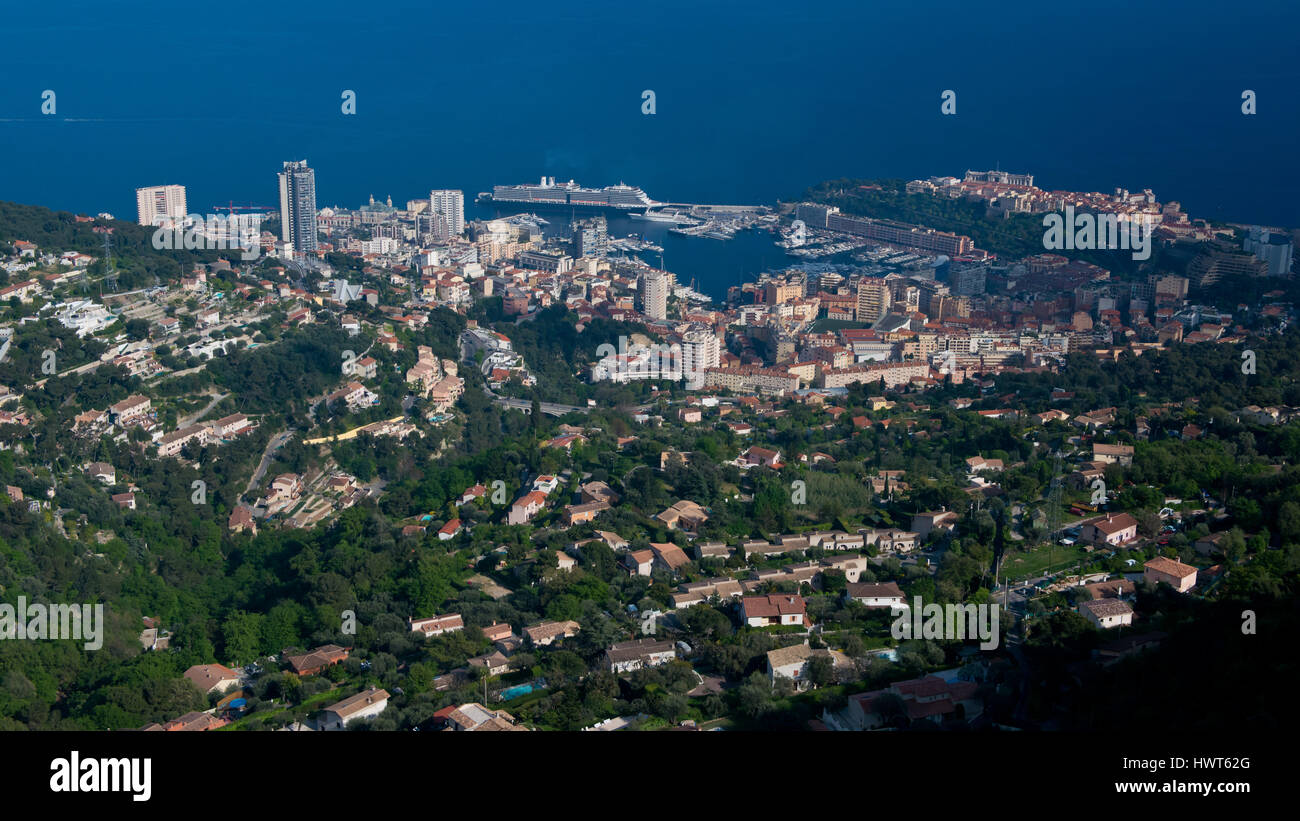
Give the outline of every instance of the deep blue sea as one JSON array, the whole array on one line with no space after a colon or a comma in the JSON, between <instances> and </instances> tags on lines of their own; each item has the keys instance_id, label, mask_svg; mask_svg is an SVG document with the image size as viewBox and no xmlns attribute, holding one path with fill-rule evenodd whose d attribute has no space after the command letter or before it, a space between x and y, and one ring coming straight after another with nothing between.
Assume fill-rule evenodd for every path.
<instances>
[{"instance_id":1,"label":"deep blue sea","mask_svg":"<svg viewBox=\"0 0 1300 821\"><path fill-rule=\"evenodd\" d=\"M191 212L230 202L275 206L281 162L305 157L317 171L318 203L358 206L371 194L402 204L435 188L463 188L468 198L496 183L532 181L545 174L599 186L626 180L660 200L749 204L792 198L817 180L851 176L908 178L994 167L1034 173L1041 187L1098 190L1151 188L1201 217L1300 226L1299 71L1293 47L1300 11L1293 3L1144 2L1103 0L1087 3L826 0L822 2L667 0L652 3L416 2L356 3L333 0L197 3L9 2L0 16L0 198L131 218L138 185L186 184ZM957 114L940 114L941 91L956 91ZM1242 90L1257 92L1257 115L1241 114ZM343 90L356 91L356 115L341 113ZM41 114L42 91L55 91L55 114ZM655 91L656 114L642 114L642 91Z\"/></svg>"}]
</instances>

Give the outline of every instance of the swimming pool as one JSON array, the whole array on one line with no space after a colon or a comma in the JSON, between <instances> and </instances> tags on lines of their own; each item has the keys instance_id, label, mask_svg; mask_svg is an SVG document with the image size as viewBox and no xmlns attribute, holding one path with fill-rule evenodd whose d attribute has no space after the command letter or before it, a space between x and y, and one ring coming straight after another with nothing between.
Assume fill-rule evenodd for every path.
<instances>
[{"instance_id":1,"label":"swimming pool","mask_svg":"<svg viewBox=\"0 0 1300 821\"><path fill-rule=\"evenodd\" d=\"M534 685L528 684L514 686L501 691L500 696L502 700L510 700L532 692Z\"/></svg>"}]
</instances>

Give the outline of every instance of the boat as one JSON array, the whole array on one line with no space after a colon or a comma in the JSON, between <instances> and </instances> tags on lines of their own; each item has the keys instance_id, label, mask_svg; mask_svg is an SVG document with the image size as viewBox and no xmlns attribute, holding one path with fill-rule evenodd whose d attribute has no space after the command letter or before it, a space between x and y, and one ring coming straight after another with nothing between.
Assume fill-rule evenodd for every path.
<instances>
[{"instance_id":1,"label":"boat","mask_svg":"<svg viewBox=\"0 0 1300 821\"><path fill-rule=\"evenodd\" d=\"M647 210L662 205L649 197L641 188L620 184L597 189L584 188L572 180L557 184L554 177L543 176L539 183L529 183L518 185L495 185L491 195L492 202L517 203L528 203L536 207L560 207L626 210L637 209Z\"/></svg>"},{"instance_id":2,"label":"boat","mask_svg":"<svg viewBox=\"0 0 1300 821\"><path fill-rule=\"evenodd\" d=\"M692 224L695 222L690 217L682 214L678 211L672 210L652 211L648 209L641 213L633 213L629 215L630 219L676 224Z\"/></svg>"}]
</instances>

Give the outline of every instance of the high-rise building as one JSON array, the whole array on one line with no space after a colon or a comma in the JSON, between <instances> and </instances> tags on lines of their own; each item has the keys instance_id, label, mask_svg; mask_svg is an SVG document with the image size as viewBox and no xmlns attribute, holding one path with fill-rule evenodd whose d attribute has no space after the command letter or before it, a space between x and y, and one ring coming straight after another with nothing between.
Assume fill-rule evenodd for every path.
<instances>
[{"instance_id":1,"label":"high-rise building","mask_svg":"<svg viewBox=\"0 0 1300 821\"><path fill-rule=\"evenodd\" d=\"M431 190L429 213L443 219L448 233L452 236L459 236L463 234L465 225L464 214L464 195L462 190Z\"/></svg>"},{"instance_id":2,"label":"high-rise building","mask_svg":"<svg viewBox=\"0 0 1300 821\"><path fill-rule=\"evenodd\" d=\"M170 222L181 223L187 215L186 191L183 185L164 185L160 186L143 187L136 189L137 199L138 223L143 226L156 226Z\"/></svg>"},{"instance_id":3,"label":"high-rise building","mask_svg":"<svg viewBox=\"0 0 1300 821\"><path fill-rule=\"evenodd\" d=\"M982 261L957 259L952 261L949 276L949 283L952 292L957 295L979 295L985 293L987 268Z\"/></svg>"},{"instance_id":4,"label":"high-rise building","mask_svg":"<svg viewBox=\"0 0 1300 821\"><path fill-rule=\"evenodd\" d=\"M604 257L608 255L608 232L606 219L601 215L592 219L585 219L577 221L574 225L574 239L577 257Z\"/></svg>"},{"instance_id":5,"label":"high-rise building","mask_svg":"<svg viewBox=\"0 0 1300 821\"><path fill-rule=\"evenodd\" d=\"M641 275L639 283L639 289L642 313L653 319L666 319L667 299L669 291L669 278L664 272L652 271Z\"/></svg>"},{"instance_id":6,"label":"high-rise building","mask_svg":"<svg viewBox=\"0 0 1300 821\"><path fill-rule=\"evenodd\" d=\"M1186 270L1189 281L1199 288L1209 287L1224 279L1261 277L1269 275L1269 265L1267 261L1258 259L1251 253L1241 253L1225 241L1209 242L1205 248L1190 261Z\"/></svg>"},{"instance_id":7,"label":"high-rise building","mask_svg":"<svg viewBox=\"0 0 1300 821\"><path fill-rule=\"evenodd\" d=\"M720 362L721 344L716 334L706 326L696 325L683 334L681 343L683 372L689 389L699 389L705 386L704 376L706 368L717 368Z\"/></svg>"},{"instance_id":8,"label":"high-rise building","mask_svg":"<svg viewBox=\"0 0 1300 821\"><path fill-rule=\"evenodd\" d=\"M1246 252L1254 254L1257 259L1267 263L1269 276L1287 276L1291 272L1293 245L1291 238L1285 234L1256 226L1250 228L1243 243L1243 248Z\"/></svg>"},{"instance_id":9,"label":"high-rise building","mask_svg":"<svg viewBox=\"0 0 1300 821\"><path fill-rule=\"evenodd\" d=\"M316 196L314 170L309 167L306 161L284 161L284 170L279 173L280 197L281 236L284 241L291 243L294 253L312 253L318 248Z\"/></svg>"},{"instance_id":10,"label":"high-rise building","mask_svg":"<svg viewBox=\"0 0 1300 821\"><path fill-rule=\"evenodd\" d=\"M797 205L795 215L798 220L804 222L806 227L813 227L821 229L827 228L830 215L839 213L839 207L829 206L813 203L802 203Z\"/></svg>"},{"instance_id":11,"label":"high-rise building","mask_svg":"<svg viewBox=\"0 0 1300 821\"><path fill-rule=\"evenodd\" d=\"M778 305L801 298L805 295L805 280L801 273L793 276L770 279L765 284L763 295L763 301L767 304Z\"/></svg>"},{"instance_id":12,"label":"high-rise building","mask_svg":"<svg viewBox=\"0 0 1300 821\"><path fill-rule=\"evenodd\" d=\"M885 279L874 277L863 277L858 284L857 293L856 318L857 322L874 323L888 313L891 303L889 285Z\"/></svg>"},{"instance_id":13,"label":"high-rise building","mask_svg":"<svg viewBox=\"0 0 1300 821\"><path fill-rule=\"evenodd\" d=\"M1185 276L1150 274L1148 278L1148 285L1153 299L1157 307L1176 306L1181 306L1187 297L1189 281Z\"/></svg>"}]
</instances>

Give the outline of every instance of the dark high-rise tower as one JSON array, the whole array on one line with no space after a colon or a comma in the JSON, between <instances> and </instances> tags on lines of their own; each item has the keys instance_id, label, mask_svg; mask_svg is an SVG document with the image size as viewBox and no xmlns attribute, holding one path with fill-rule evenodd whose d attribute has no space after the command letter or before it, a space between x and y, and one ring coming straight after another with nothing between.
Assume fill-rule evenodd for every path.
<instances>
[{"instance_id":1,"label":"dark high-rise tower","mask_svg":"<svg viewBox=\"0 0 1300 821\"><path fill-rule=\"evenodd\" d=\"M317 216L314 172L304 160L284 162L284 171L279 173L281 230L283 240L292 244L295 253L309 253L317 250Z\"/></svg>"}]
</instances>

